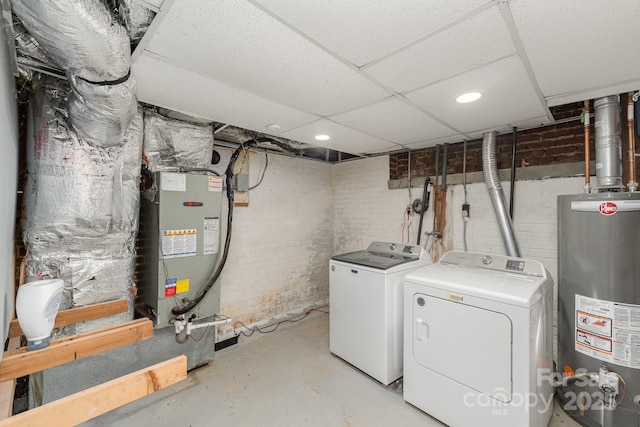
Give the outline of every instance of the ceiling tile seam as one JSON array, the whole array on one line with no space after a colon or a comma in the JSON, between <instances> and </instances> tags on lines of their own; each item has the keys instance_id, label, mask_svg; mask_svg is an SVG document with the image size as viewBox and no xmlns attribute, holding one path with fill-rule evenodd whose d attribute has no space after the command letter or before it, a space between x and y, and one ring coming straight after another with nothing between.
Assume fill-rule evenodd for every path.
<instances>
[{"instance_id":1,"label":"ceiling tile seam","mask_svg":"<svg viewBox=\"0 0 640 427\"><path fill-rule=\"evenodd\" d=\"M315 113L304 110L294 106L274 101L268 98L246 90L246 89L235 86L221 80L213 79L198 72L186 68L177 61L173 60L162 55L145 48L144 53L153 58L162 61L179 69L193 74L208 80L212 80L220 84L236 90L267 101L271 103L280 105L291 109L314 117L316 119L306 123L312 123L324 117Z\"/></svg>"},{"instance_id":2,"label":"ceiling tile seam","mask_svg":"<svg viewBox=\"0 0 640 427\"><path fill-rule=\"evenodd\" d=\"M135 62L142 54L145 51L156 31L168 14L174 4L178 0L164 0L160 9L156 14L149 27L131 55L131 63Z\"/></svg>"},{"instance_id":3,"label":"ceiling tile seam","mask_svg":"<svg viewBox=\"0 0 640 427\"><path fill-rule=\"evenodd\" d=\"M352 127L334 120L327 116L328 117L322 117L317 120L304 124L299 125L295 127L290 128L285 132L290 132L300 128L308 126L321 120L326 120L343 127L370 137L378 139L387 142L391 144L403 146L401 143L389 140L389 139L374 135L369 133Z\"/></svg>"},{"instance_id":4,"label":"ceiling tile seam","mask_svg":"<svg viewBox=\"0 0 640 427\"><path fill-rule=\"evenodd\" d=\"M406 95L422 90L431 86L439 84L446 81L460 76L489 66L512 57L517 57L518 54L515 50L514 52L500 57L485 63L479 65L448 76L443 78L438 79L421 86L404 91L399 95Z\"/></svg>"},{"instance_id":5,"label":"ceiling tile seam","mask_svg":"<svg viewBox=\"0 0 640 427\"><path fill-rule=\"evenodd\" d=\"M546 101L552 101L555 99L570 97L584 93L593 92L609 88L628 85L632 84L637 83L638 87L637 89L640 90L640 79L630 79L614 83L597 86L564 93L556 94L545 98Z\"/></svg>"},{"instance_id":6,"label":"ceiling tile seam","mask_svg":"<svg viewBox=\"0 0 640 427\"><path fill-rule=\"evenodd\" d=\"M524 67L531 84L547 117L550 121L550 123L554 123L555 119L548 106L543 93L538 83L532 66L525 49L507 0L501 0L498 5L503 18L520 59Z\"/></svg>"},{"instance_id":7,"label":"ceiling tile seam","mask_svg":"<svg viewBox=\"0 0 640 427\"><path fill-rule=\"evenodd\" d=\"M368 74L363 72L358 66L317 41L308 34L290 23L281 16L254 0L245 0L268 15L318 48L362 77L385 91L390 95L396 94L396 92L387 86L382 84L377 80Z\"/></svg>"},{"instance_id":8,"label":"ceiling tile seam","mask_svg":"<svg viewBox=\"0 0 640 427\"><path fill-rule=\"evenodd\" d=\"M500 0L494 0L475 9L450 23L416 39L395 50L370 61L362 66L358 66L359 69L363 71L393 56L443 32L472 18L480 14L498 4Z\"/></svg>"},{"instance_id":9,"label":"ceiling tile seam","mask_svg":"<svg viewBox=\"0 0 640 427\"><path fill-rule=\"evenodd\" d=\"M444 120L435 115L431 112L425 109L411 101L401 94L397 94L395 97L402 102L417 110L426 115L435 121L446 127L456 133L462 135L467 136L466 134ZM424 141L419 141L415 143L423 142Z\"/></svg>"},{"instance_id":10,"label":"ceiling tile seam","mask_svg":"<svg viewBox=\"0 0 640 427\"><path fill-rule=\"evenodd\" d=\"M354 111L374 105L380 102L380 101L375 102L340 113L338 113L323 117L324 119L364 134L370 136L405 147L403 143L392 141L386 138L370 134L367 132L354 128L335 119L332 117L336 116ZM443 120L442 120L405 98L400 94L396 94L392 96L430 118L453 131L453 132L464 135L464 133L458 130ZM421 143L425 141L415 141L407 144ZM385 101L392 97L389 97L381 101ZM302 125L298 127L306 126L307 125Z\"/></svg>"}]
</instances>

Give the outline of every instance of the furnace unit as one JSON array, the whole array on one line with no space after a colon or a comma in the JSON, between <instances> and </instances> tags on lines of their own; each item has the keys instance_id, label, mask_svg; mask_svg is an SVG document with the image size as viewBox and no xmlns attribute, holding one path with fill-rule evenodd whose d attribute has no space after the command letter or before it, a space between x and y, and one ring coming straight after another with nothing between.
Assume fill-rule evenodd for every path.
<instances>
[{"instance_id":1,"label":"furnace unit","mask_svg":"<svg viewBox=\"0 0 640 427\"><path fill-rule=\"evenodd\" d=\"M219 260L222 201L222 178L216 176L179 173L158 172L154 174L156 189L150 197L142 197L140 221L141 239L140 256L141 260L137 304L148 315L153 318L157 328L169 327L173 318L172 309L195 297L207 282ZM200 317L208 317L220 311L220 286L217 282L193 311ZM186 313L185 318L193 314Z\"/></svg>"}]
</instances>

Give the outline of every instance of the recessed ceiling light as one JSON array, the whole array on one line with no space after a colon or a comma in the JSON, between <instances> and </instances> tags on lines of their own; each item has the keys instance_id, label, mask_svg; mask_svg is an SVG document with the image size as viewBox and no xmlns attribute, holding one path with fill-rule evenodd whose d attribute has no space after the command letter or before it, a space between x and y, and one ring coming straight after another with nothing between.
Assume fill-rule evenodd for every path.
<instances>
[{"instance_id":1,"label":"recessed ceiling light","mask_svg":"<svg viewBox=\"0 0 640 427\"><path fill-rule=\"evenodd\" d=\"M461 103L468 103L473 102L477 100L482 96L480 92L469 92L461 95L456 98L456 102Z\"/></svg>"},{"instance_id":2,"label":"recessed ceiling light","mask_svg":"<svg viewBox=\"0 0 640 427\"><path fill-rule=\"evenodd\" d=\"M315 139L319 141L325 141L330 139L330 135L320 134L315 136Z\"/></svg>"}]
</instances>

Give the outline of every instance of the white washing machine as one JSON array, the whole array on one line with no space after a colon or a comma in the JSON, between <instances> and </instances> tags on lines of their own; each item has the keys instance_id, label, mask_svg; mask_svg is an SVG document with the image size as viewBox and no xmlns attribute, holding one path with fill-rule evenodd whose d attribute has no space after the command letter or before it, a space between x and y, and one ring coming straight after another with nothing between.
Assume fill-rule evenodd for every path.
<instances>
[{"instance_id":1,"label":"white washing machine","mask_svg":"<svg viewBox=\"0 0 640 427\"><path fill-rule=\"evenodd\" d=\"M553 410L553 390L549 377L553 370L552 351L553 281L541 263L527 259L460 252L448 252L435 264L421 268L406 276L404 290L405 317L404 332L404 399L435 418L452 427L466 426L495 427L547 427Z\"/></svg>"},{"instance_id":2,"label":"white washing machine","mask_svg":"<svg viewBox=\"0 0 640 427\"><path fill-rule=\"evenodd\" d=\"M383 242L372 242L367 249L335 256L330 260L330 351L385 385L389 384L402 376L403 364L403 293L402 289L404 277L408 272L431 263L429 255L420 246Z\"/></svg>"}]
</instances>

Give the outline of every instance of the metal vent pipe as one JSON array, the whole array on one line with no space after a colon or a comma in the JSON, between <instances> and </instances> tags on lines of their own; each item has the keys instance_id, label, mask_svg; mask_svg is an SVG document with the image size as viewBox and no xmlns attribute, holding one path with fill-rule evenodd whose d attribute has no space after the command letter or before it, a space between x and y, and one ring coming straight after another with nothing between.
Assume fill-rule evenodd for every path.
<instances>
[{"instance_id":1,"label":"metal vent pipe","mask_svg":"<svg viewBox=\"0 0 640 427\"><path fill-rule=\"evenodd\" d=\"M595 119L595 144L596 166L596 179L599 192L606 191L617 191L623 188L623 182L621 124L621 119L620 100L618 94L597 99L594 103Z\"/></svg>"},{"instance_id":2,"label":"metal vent pipe","mask_svg":"<svg viewBox=\"0 0 640 427\"><path fill-rule=\"evenodd\" d=\"M501 183L498 174L496 156L496 148L497 132L493 131L484 134L482 149L483 171L485 181L496 215L505 246L506 251L508 256L520 257L520 249L516 240L512 222L508 212L506 201Z\"/></svg>"}]
</instances>

